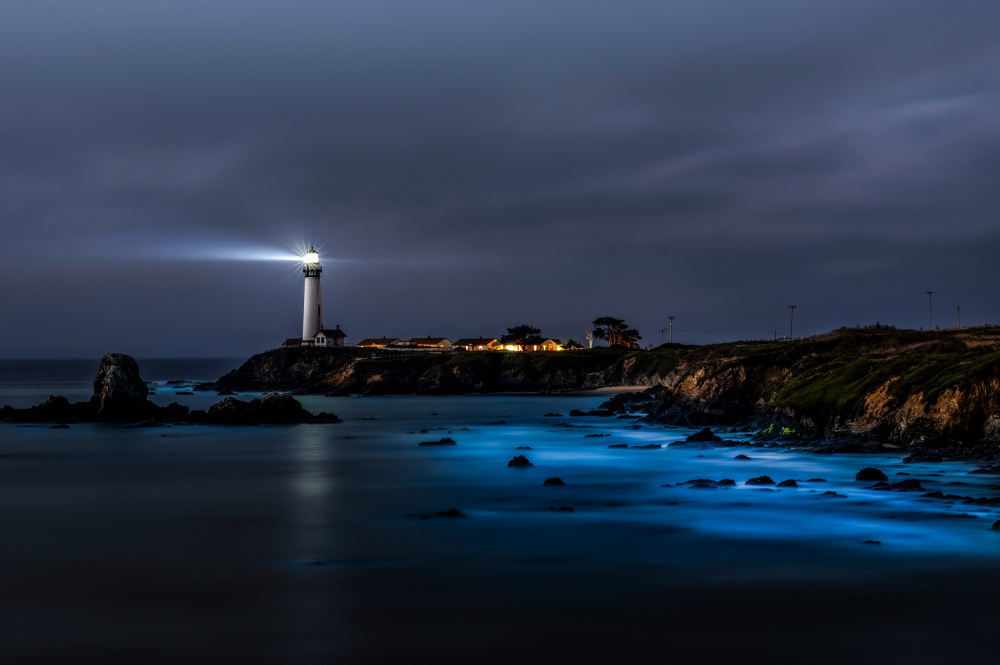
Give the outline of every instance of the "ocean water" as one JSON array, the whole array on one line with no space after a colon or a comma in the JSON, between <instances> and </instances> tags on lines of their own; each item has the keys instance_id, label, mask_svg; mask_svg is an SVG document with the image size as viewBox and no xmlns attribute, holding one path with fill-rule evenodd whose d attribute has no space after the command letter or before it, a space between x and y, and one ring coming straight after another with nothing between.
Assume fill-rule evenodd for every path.
<instances>
[{"instance_id":1,"label":"ocean water","mask_svg":"<svg viewBox=\"0 0 1000 665\"><path fill-rule=\"evenodd\" d=\"M920 492L878 492L853 477L862 467L877 466L893 481L915 477L929 490L972 496L1000 496L1000 478L978 472L975 463L903 464L901 454L818 456L776 449L669 446L691 432L685 429L637 426L633 419L568 418L569 410L595 408L607 394L565 396L496 395L484 396L299 397L306 409L340 414L343 424L251 427L74 425L66 429L0 423L0 498L1 652L15 661L58 662L85 654L125 662L175 662L181 658L230 662L628 662L671 654L677 662L794 661L808 651L812 662L915 662L961 656L957 662L992 662L989 648L998 611L983 599L1000 588L998 508L922 498ZM80 368L61 373L58 367L13 370L5 365L0 403L35 404L50 394L89 396L89 380ZM221 398L166 381L208 379L231 369L232 362L161 365L139 362L159 404L175 401L202 409ZM758 475L797 480L799 488L752 487L743 482ZM699 478L736 480L733 488L695 489L680 483ZM527 455L533 466L513 469L506 464L516 454ZM418 446L448 436L456 446ZM454 508L466 517L432 516ZM551 476L563 479L565 486L543 485ZM609 448L611 444L659 448Z\"/></svg>"}]
</instances>

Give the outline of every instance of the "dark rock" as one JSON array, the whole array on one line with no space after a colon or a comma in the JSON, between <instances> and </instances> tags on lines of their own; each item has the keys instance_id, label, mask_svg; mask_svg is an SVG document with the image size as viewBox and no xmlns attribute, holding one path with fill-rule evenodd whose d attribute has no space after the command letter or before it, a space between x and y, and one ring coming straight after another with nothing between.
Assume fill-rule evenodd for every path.
<instances>
[{"instance_id":1,"label":"dark rock","mask_svg":"<svg viewBox=\"0 0 1000 665\"><path fill-rule=\"evenodd\" d=\"M441 511L433 513L431 517L450 518L463 518L468 517L457 509L453 508L445 511Z\"/></svg>"},{"instance_id":2,"label":"dark rock","mask_svg":"<svg viewBox=\"0 0 1000 665\"><path fill-rule=\"evenodd\" d=\"M687 442L720 442L724 439L715 435L710 428L705 428L700 431L690 435L684 440Z\"/></svg>"},{"instance_id":3,"label":"dark rock","mask_svg":"<svg viewBox=\"0 0 1000 665\"><path fill-rule=\"evenodd\" d=\"M548 508L550 510L558 512L574 512L574 508L567 506L562 506L558 508L552 507Z\"/></svg>"},{"instance_id":4,"label":"dark rock","mask_svg":"<svg viewBox=\"0 0 1000 665\"><path fill-rule=\"evenodd\" d=\"M921 495L921 497L930 498L941 498L945 495L940 491L932 491L934 492L929 492Z\"/></svg>"},{"instance_id":5,"label":"dark rock","mask_svg":"<svg viewBox=\"0 0 1000 665\"><path fill-rule=\"evenodd\" d=\"M820 478L813 478L815 479L810 479L805 482L828 482L824 479Z\"/></svg>"},{"instance_id":6,"label":"dark rock","mask_svg":"<svg viewBox=\"0 0 1000 665\"><path fill-rule=\"evenodd\" d=\"M194 395L194 393L190 391L180 391L175 393L175 395Z\"/></svg>"},{"instance_id":7,"label":"dark rock","mask_svg":"<svg viewBox=\"0 0 1000 665\"><path fill-rule=\"evenodd\" d=\"M531 462L523 455L517 455L508 462L508 467L515 467L532 466Z\"/></svg>"},{"instance_id":8,"label":"dark rock","mask_svg":"<svg viewBox=\"0 0 1000 665\"><path fill-rule=\"evenodd\" d=\"M547 413L542 417L565 417L561 414L555 413L549 412L551 413Z\"/></svg>"},{"instance_id":9,"label":"dark rock","mask_svg":"<svg viewBox=\"0 0 1000 665\"><path fill-rule=\"evenodd\" d=\"M291 424L308 422L314 417L299 404L292 396L285 394L271 393L262 397L246 402L229 397L211 406L207 412L196 421L196 410L188 415L190 421L208 424ZM339 418L326 414L335 419L328 422L339 422Z\"/></svg>"},{"instance_id":10,"label":"dark rock","mask_svg":"<svg viewBox=\"0 0 1000 665\"><path fill-rule=\"evenodd\" d=\"M587 416L598 417L611 417L615 415L613 412L606 410L599 409L595 409L590 411L586 413Z\"/></svg>"},{"instance_id":11,"label":"dark rock","mask_svg":"<svg viewBox=\"0 0 1000 665\"><path fill-rule=\"evenodd\" d=\"M504 421L497 421L493 422L485 423L488 425L504 425L508 424Z\"/></svg>"},{"instance_id":12,"label":"dark rock","mask_svg":"<svg viewBox=\"0 0 1000 665\"><path fill-rule=\"evenodd\" d=\"M772 479L765 475L763 476L752 478L746 481L744 485L774 485L775 483Z\"/></svg>"},{"instance_id":13,"label":"dark rock","mask_svg":"<svg viewBox=\"0 0 1000 665\"><path fill-rule=\"evenodd\" d=\"M612 444L607 447L613 449L616 448L629 448L628 444Z\"/></svg>"},{"instance_id":14,"label":"dark rock","mask_svg":"<svg viewBox=\"0 0 1000 665\"><path fill-rule=\"evenodd\" d=\"M582 417L587 415L587 414L581 411L576 409L572 409L569 413L570 418L571 417Z\"/></svg>"},{"instance_id":15,"label":"dark rock","mask_svg":"<svg viewBox=\"0 0 1000 665\"><path fill-rule=\"evenodd\" d=\"M646 444L648 445L635 446L631 446L632 449L660 449L662 445L658 444Z\"/></svg>"},{"instance_id":16,"label":"dark rock","mask_svg":"<svg viewBox=\"0 0 1000 665\"><path fill-rule=\"evenodd\" d=\"M519 446L515 448L518 450L531 450L533 449L529 446Z\"/></svg>"},{"instance_id":17,"label":"dark rock","mask_svg":"<svg viewBox=\"0 0 1000 665\"><path fill-rule=\"evenodd\" d=\"M873 540L867 540L860 543L863 544L877 545L881 546L883 544L879 541Z\"/></svg>"},{"instance_id":18,"label":"dark rock","mask_svg":"<svg viewBox=\"0 0 1000 665\"><path fill-rule=\"evenodd\" d=\"M735 481L731 479L723 479L716 483L720 486L735 486Z\"/></svg>"},{"instance_id":19,"label":"dark rock","mask_svg":"<svg viewBox=\"0 0 1000 665\"><path fill-rule=\"evenodd\" d=\"M320 413L308 419L308 422L312 424L333 424L342 422L340 418L337 415L325 412L320 412Z\"/></svg>"},{"instance_id":20,"label":"dark rock","mask_svg":"<svg viewBox=\"0 0 1000 665\"><path fill-rule=\"evenodd\" d=\"M991 529L995 531L1000 531L1000 520L998 520L992 525Z\"/></svg>"},{"instance_id":21,"label":"dark rock","mask_svg":"<svg viewBox=\"0 0 1000 665\"><path fill-rule=\"evenodd\" d=\"M843 495L841 495L834 491L825 491L820 497L839 498L847 498Z\"/></svg>"},{"instance_id":22,"label":"dark rock","mask_svg":"<svg viewBox=\"0 0 1000 665\"><path fill-rule=\"evenodd\" d=\"M795 480L789 479L790 480L783 481L777 484L777 487L782 487L797 488L798 486Z\"/></svg>"},{"instance_id":23,"label":"dark rock","mask_svg":"<svg viewBox=\"0 0 1000 665\"><path fill-rule=\"evenodd\" d=\"M919 479L907 479L893 484L892 486L894 489L924 491L924 490Z\"/></svg>"},{"instance_id":24,"label":"dark rock","mask_svg":"<svg viewBox=\"0 0 1000 665\"><path fill-rule=\"evenodd\" d=\"M881 471L873 467L868 467L863 469L856 474L855 481L887 481L888 477Z\"/></svg>"},{"instance_id":25,"label":"dark rock","mask_svg":"<svg viewBox=\"0 0 1000 665\"><path fill-rule=\"evenodd\" d=\"M601 433L599 434L590 434L584 435L584 438L599 438L607 436L610 436L610 434Z\"/></svg>"},{"instance_id":26,"label":"dark rock","mask_svg":"<svg viewBox=\"0 0 1000 665\"><path fill-rule=\"evenodd\" d=\"M734 457L734 460L746 461L750 461L752 459L751 458L745 455L741 454Z\"/></svg>"},{"instance_id":27,"label":"dark rock","mask_svg":"<svg viewBox=\"0 0 1000 665\"><path fill-rule=\"evenodd\" d=\"M560 479L562 478L555 477L551 478L547 478L543 483L544 485L562 486L566 484Z\"/></svg>"},{"instance_id":28,"label":"dark rock","mask_svg":"<svg viewBox=\"0 0 1000 665\"><path fill-rule=\"evenodd\" d=\"M892 485L885 481L881 481L866 489L868 489L883 491L888 491L892 489Z\"/></svg>"},{"instance_id":29,"label":"dark rock","mask_svg":"<svg viewBox=\"0 0 1000 665\"><path fill-rule=\"evenodd\" d=\"M148 388L145 382L140 378L138 365L132 357L125 354L109 353L104 356L97 375L94 380L94 394L89 402L95 418L105 420L125 420L144 415L146 410Z\"/></svg>"},{"instance_id":30,"label":"dark rock","mask_svg":"<svg viewBox=\"0 0 1000 665\"><path fill-rule=\"evenodd\" d=\"M422 446L438 446L453 445L457 445L455 441L448 437L446 437L437 441L433 441L421 442L417 445Z\"/></svg>"}]
</instances>

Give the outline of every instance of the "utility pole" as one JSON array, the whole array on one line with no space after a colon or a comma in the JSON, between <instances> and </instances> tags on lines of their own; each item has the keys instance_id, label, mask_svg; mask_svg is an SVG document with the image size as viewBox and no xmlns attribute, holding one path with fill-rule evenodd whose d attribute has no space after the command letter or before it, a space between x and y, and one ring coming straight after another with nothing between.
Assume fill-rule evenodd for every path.
<instances>
[{"instance_id":1,"label":"utility pole","mask_svg":"<svg viewBox=\"0 0 1000 665\"><path fill-rule=\"evenodd\" d=\"M664 333L666 330L666 328L660 326L659 331L661 334L661 347L663 344L663 337Z\"/></svg>"},{"instance_id":2,"label":"utility pole","mask_svg":"<svg viewBox=\"0 0 1000 665\"><path fill-rule=\"evenodd\" d=\"M669 341L672 345L672 326L673 320L677 317L673 316L668 316L669 324Z\"/></svg>"},{"instance_id":3,"label":"utility pole","mask_svg":"<svg viewBox=\"0 0 1000 665\"><path fill-rule=\"evenodd\" d=\"M794 305L788 305L791 311L790 320L790 330L789 339L793 339L793 331L794 313L794 309L798 306Z\"/></svg>"},{"instance_id":4,"label":"utility pole","mask_svg":"<svg viewBox=\"0 0 1000 665\"><path fill-rule=\"evenodd\" d=\"M928 324L928 331L932 330L932 297L933 291L926 291L929 297Z\"/></svg>"}]
</instances>

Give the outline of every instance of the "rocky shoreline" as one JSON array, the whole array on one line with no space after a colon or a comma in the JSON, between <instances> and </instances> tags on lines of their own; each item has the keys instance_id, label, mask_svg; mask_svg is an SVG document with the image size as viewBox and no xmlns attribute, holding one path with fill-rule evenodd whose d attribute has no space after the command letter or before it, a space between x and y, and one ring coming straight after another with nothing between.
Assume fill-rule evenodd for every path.
<instances>
[{"instance_id":1,"label":"rocky shoreline","mask_svg":"<svg viewBox=\"0 0 1000 665\"><path fill-rule=\"evenodd\" d=\"M64 396L50 396L41 404L24 409L17 409L7 406L0 408L0 420L13 423L55 423L55 427L65 427L71 423L104 422L136 423L140 426L155 426L175 423L219 425L287 424L310 423L336 423L341 421L335 414L322 413L315 415L305 410L297 400L288 394L271 393L247 402L228 397L213 405L207 410L192 410L175 402L163 408L148 400L149 390L139 374L138 363L126 354L109 353L104 356L94 383L94 393L89 402L70 403Z\"/></svg>"}]
</instances>

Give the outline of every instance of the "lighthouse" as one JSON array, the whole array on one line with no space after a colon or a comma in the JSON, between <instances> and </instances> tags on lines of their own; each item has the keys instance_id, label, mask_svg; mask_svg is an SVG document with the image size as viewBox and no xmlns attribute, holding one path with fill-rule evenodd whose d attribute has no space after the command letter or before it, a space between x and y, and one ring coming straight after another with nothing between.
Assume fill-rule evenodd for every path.
<instances>
[{"instance_id":1,"label":"lighthouse","mask_svg":"<svg viewBox=\"0 0 1000 665\"><path fill-rule=\"evenodd\" d=\"M288 339L282 346L296 346L339 347L343 346L346 335L338 325L333 329L324 329L322 311L320 279L322 268L319 261L319 254L313 246L303 255L304 291L302 333L301 339Z\"/></svg>"},{"instance_id":2,"label":"lighthouse","mask_svg":"<svg viewBox=\"0 0 1000 665\"><path fill-rule=\"evenodd\" d=\"M305 278L302 340L303 344L314 344L318 332L322 331L322 312L320 278L322 268L319 264L319 255L314 247L310 247L303 260L303 271Z\"/></svg>"}]
</instances>

